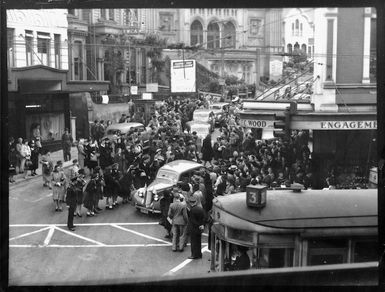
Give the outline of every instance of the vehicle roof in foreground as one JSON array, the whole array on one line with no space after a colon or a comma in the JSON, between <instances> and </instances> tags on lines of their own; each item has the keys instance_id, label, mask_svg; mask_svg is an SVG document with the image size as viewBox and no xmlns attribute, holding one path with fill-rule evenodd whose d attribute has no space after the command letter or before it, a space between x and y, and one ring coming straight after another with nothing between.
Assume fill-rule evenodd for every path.
<instances>
[{"instance_id":1,"label":"vehicle roof in foreground","mask_svg":"<svg viewBox=\"0 0 385 292\"><path fill-rule=\"evenodd\" d=\"M214 205L220 209L239 218L259 225L276 228L317 228L358 227L378 227L377 189L359 190L348 190L303 190L297 193L289 190L267 190L267 205L260 209L251 208L246 206L246 193L239 193L221 197L214 198Z\"/></svg>"}]
</instances>

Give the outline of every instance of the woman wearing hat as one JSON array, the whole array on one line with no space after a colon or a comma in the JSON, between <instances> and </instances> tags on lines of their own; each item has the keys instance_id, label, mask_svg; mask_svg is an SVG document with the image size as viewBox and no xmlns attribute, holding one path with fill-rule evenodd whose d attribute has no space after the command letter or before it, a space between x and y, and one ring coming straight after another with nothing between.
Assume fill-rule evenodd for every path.
<instances>
[{"instance_id":1,"label":"woman wearing hat","mask_svg":"<svg viewBox=\"0 0 385 292\"><path fill-rule=\"evenodd\" d=\"M39 153L39 149L36 145L34 140L31 140L29 144L31 152L31 163L30 168L31 172L31 176L35 176L37 175L36 171L38 167Z\"/></svg>"},{"instance_id":2,"label":"woman wearing hat","mask_svg":"<svg viewBox=\"0 0 385 292\"><path fill-rule=\"evenodd\" d=\"M58 161L54 168L54 169L51 176L51 180L53 192L53 198L55 205L55 211L62 211L62 209L61 205L64 200L65 193L66 187L66 177L61 167L61 161Z\"/></svg>"}]
</instances>

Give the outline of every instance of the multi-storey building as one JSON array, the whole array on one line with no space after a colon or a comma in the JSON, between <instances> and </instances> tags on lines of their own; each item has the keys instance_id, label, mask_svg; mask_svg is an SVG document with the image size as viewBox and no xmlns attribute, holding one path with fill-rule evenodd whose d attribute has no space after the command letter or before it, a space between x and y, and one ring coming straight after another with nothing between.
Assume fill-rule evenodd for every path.
<instances>
[{"instance_id":1,"label":"multi-storey building","mask_svg":"<svg viewBox=\"0 0 385 292\"><path fill-rule=\"evenodd\" d=\"M34 129L39 125L43 146L60 145L61 136L65 128L71 127L67 76L68 72L68 55L67 22L65 10L7 10L8 82L9 126L9 135L32 140Z\"/></svg>"},{"instance_id":2,"label":"multi-storey building","mask_svg":"<svg viewBox=\"0 0 385 292\"><path fill-rule=\"evenodd\" d=\"M282 52L282 34L281 19L282 9L242 9L220 8L196 8L192 9L145 9L146 31L157 33L160 37L165 38L171 43L176 42L191 46L197 46L201 48L198 53L185 53L184 57L195 59L207 68L223 77L232 75L244 80L246 84L253 84L263 76L276 79L280 77L280 73L272 70L271 63L282 58L277 54ZM173 59L182 57L181 52L166 52Z\"/></svg>"},{"instance_id":3,"label":"multi-storey building","mask_svg":"<svg viewBox=\"0 0 385 292\"><path fill-rule=\"evenodd\" d=\"M284 9L283 12L284 46L285 53L291 54L297 50L301 50L302 52L306 53L309 58L312 58L314 50L314 8L294 8L290 9Z\"/></svg>"}]
</instances>

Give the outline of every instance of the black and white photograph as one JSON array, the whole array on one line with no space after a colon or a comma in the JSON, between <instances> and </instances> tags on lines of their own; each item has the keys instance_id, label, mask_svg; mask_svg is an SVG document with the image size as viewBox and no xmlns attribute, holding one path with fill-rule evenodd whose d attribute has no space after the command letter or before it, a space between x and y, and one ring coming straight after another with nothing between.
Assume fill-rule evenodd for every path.
<instances>
[{"instance_id":1,"label":"black and white photograph","mask_svg":"<svg viewBox=\"0 0 385 292\"><path fill-rule=\"evenodd\" d=\"M26 1L26 8L8 3L2 12L2 81L6 82L4 91L6 136L1 137L9 159L3 176L8 192L6 200L8 248L8 286L170 285L359 286L378 286L382 278L379 269L385 262L384 247L385 241L380 232L380 194L384 195L384 113L383 88L377 88L378 16L385 17L375 6L267 7L217 5L213 7L139 7L128 2L119 7L103 1L76 6L74 1Z\"/></svg>"}]
</instances>

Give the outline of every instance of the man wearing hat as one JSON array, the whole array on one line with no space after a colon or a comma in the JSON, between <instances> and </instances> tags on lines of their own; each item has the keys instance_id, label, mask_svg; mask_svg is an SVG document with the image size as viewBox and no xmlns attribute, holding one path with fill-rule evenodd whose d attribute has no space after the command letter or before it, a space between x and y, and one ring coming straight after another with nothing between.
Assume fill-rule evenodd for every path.
<instances>
[{"instance_id":1,"label":"man wearing hat","mask_svg":"<svg viewBox=\"0 0 385 292\"><path fill-rule=\"evenodd\" d=\"M75 227L73 223L73 219L76 207L77 186L77 182L78 180L77 176L73 176L70 180L69 187L68 185L67 191L66 202L69 207L68 212L67 226L70 231L75 231Z\"/></svg>"},{"instance_id":2,"label":"man wearing hat","mask_svg":"<svg viewBox=\"0 0 385 292\"><path fill-rule=\"evenodd\" d=\"M204 229L205 220L206 216L205 212L202 207L197 205L197 199L193 196L189 198L189 203L191 207L189 214L188 227L188 231L190 235L191 243L191 255L188 259L197 259L202 258L201 245L201 234Z\"/></svg>"}]
</instances>

